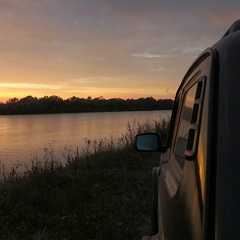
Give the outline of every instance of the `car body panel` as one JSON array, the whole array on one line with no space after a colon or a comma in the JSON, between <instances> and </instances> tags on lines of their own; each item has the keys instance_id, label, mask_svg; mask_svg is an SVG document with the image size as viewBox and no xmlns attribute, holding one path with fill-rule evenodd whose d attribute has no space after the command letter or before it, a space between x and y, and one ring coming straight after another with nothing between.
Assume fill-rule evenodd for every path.
<instances>
[{"instance_id":1,"label":"car body panel","mask_svg":"<svg viewBox=\"0 0 240 240\"><path fill-rule=\"evenodd\" d=\"M240 239L240 210L239 206L240 200L240 190L239 192L240 180L239 176L240 162L239 152L240 146L240 60L240 31L236 31L224 37L217 43L213 46L218 50L219 60L219 82L218 105L218 111L216 119L217 133L218 133L216 155L216 214L215 218L216 240L227 239L230 233L231 239Z\"/></svg>"},{"instance_id":2,"label":"car body panel","mask_svg":"<svg viewBox=\"0 0 240 240\"><path fill-rule=\"evenodd\" d=\"M195 161L184 161L184 166L180 167L174 156L175 152L174 147L176 143L177 134L181 127L180 121L182 112L182 107L185 97L186 92L204 76L204 83L205 87L202 91L204 92L202 102L202 111L199 110L199 116L201 113L201 124L207 125L205 115L203 117L201 112L208 112L209 107L207 101L203 98L207 96L210 90L210 84L208 80L211 76L212 60L214 53L208 48L193 65L188 72L181 87L178 92L175 103L179 105L175 116L173 127L172 136L170 136L171 142L169 142L169 151L163 153L162 158L168 159L161 167L161 172L159 182L159 194L161 214L163 220L159 229L162 229L163 235L165 239L175 239L177 234L177 239L201 239L203 224L203 207L205 192L205 182L203 182L205 172L206 164L203 160L207 154L208 149L207 145L201 146L206 143L206 139L210 133L208 130L208 126L205 126L205 131L199 131L198 139L195 148L197 148L198 153L195 157ZM187 128L191 128L191 123ZM164 156L165 153L169 156Z\"/></svg>"}]
</instances>

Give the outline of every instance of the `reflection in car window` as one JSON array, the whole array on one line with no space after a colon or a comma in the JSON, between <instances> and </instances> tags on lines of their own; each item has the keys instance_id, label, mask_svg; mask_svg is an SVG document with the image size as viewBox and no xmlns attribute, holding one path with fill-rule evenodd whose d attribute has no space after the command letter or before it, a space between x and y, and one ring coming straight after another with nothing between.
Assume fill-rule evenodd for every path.
<instances>
[{"instance_id":1,"label":"reflection in car window","mask_svg":"<svg viewBox=\"0 0 240 240\"><path fill-rule=\"evenodd\" d=\"M185 152L188 136L190 123L194 104L196 92L197 84L195 84L185 95L185 99L184 104L182 110L182 112L176 139L175 148L175 158L181 167L183 168L185 157Z\"/></svg>"}]
</instances>

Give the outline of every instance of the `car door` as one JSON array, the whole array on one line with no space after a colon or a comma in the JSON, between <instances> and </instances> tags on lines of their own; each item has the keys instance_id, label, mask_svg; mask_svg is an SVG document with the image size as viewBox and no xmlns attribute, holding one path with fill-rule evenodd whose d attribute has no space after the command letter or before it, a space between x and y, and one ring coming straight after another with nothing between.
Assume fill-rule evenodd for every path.
<instances>
[{"instance_id":1,"label":"car door","mask_svg":"<svg viewBox=\"0 0 240 240\"><path fill-rule=\"evenodd\" d=\"M212 90L211 83L213 63L213 59L214 53L209 49L202 54L194 63L186 75L177 93L175 101L175 106L172 115L168 144L165 152L161 157L161 173L159 179L159 228L161 233L162 239L174 240L181 239L197 240L202 238L203 234L203 223L205 218L206 192L207 181L206 179L208 148L206 143L210 133L208 124L210 120L208 116L210 100L209 95Z\"/></svg>"}]
</instances>

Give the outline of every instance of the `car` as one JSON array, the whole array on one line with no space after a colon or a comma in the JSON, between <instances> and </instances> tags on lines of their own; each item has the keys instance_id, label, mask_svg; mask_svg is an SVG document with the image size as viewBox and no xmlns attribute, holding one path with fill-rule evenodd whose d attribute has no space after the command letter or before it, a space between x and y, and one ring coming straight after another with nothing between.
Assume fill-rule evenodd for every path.
<instances>
[{"instance_id":1,"label":"car","mask_svg":"<svg viewBox=\"0 0 240 240\"><path fill-rule=\"evenodd\" d=\"M240 239L240 20L236 20L221 39L212 46L203 51L193 63L185 75L176 93L170 121L170 125L166 144L161 145L159 136L155 133L145 133L136 135L136 148L140 151L160 151L160 161L159 166L153 168L152 172L153 186L153 232L149 236L145 236L141 239L162 240L219 240Z\"/></svg>"}]
</instances>

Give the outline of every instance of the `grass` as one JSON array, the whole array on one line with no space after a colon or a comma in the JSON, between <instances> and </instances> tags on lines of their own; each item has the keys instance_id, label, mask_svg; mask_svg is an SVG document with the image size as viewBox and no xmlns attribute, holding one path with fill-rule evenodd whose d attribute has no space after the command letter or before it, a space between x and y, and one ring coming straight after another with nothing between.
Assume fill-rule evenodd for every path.
<instances>
[{"instance_id":1,"label":"grass","mask_svg":"<svg viewBox=\"0 0 240 240\"><path fill-rule=\"evenodd\" d=\"M135 122L128 124L126 133L116 141L112 139L103 139L96 141L86 139L86 146L75 152L69 151L65 153L66 159L65 164L56 159L52 151L47 151L44 159L40 160L36 158L30 166L26 166L20 172L18 166L14 166L9 174L3 174L2 180L0 184L0 229L1 239L12 240L24 239L43 240L59 240L90 239L94 240L123 239L141 239L142 235L151 234L151 171L153 166L157 166L159 162L159 154L138 153L133 148L135 136L138 132L152 131L166 133L168 124L166 120L159 122L149 122L141 124Z\"/></svg>"}]
</instances>

